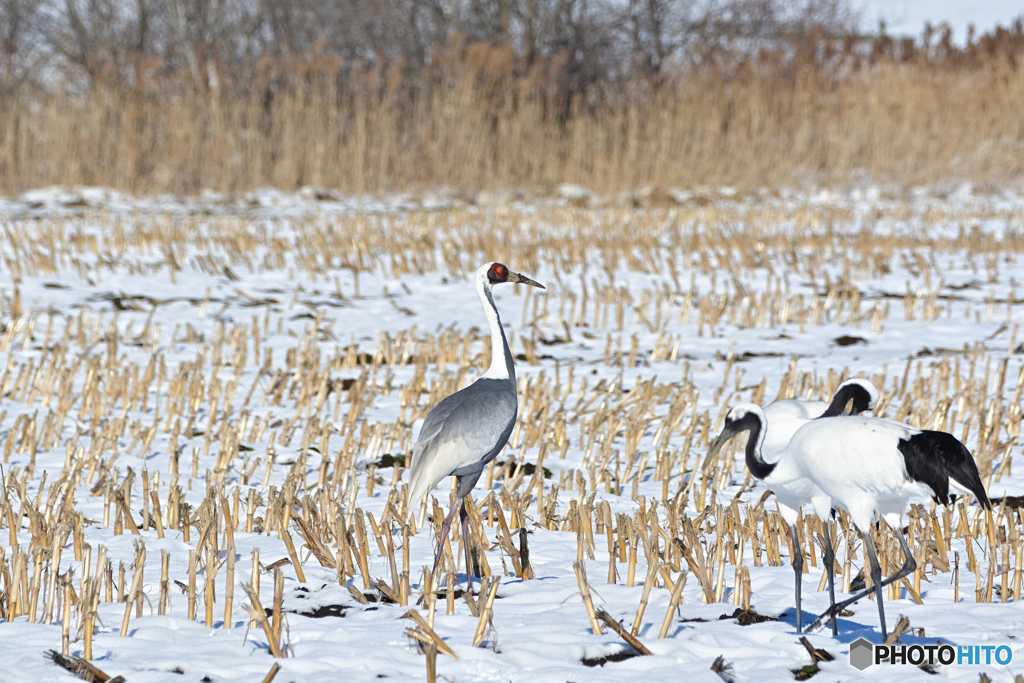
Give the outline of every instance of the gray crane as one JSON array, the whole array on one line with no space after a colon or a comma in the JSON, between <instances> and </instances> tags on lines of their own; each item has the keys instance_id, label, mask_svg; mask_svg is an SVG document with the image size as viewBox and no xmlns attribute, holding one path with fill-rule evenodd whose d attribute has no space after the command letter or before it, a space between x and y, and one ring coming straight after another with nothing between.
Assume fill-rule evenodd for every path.
<instances>
[{"instance_id":1,"label":"gray crane","mask_svg":"<svg viewBox=\"0 0 1024 683\"><path fill-rule=\"evenodd\" d=\"M485 467L504 447L512 431L517 415L516 383L513 360L491 292L493 286L503 283L520 283L544 289L542 285L497 263L489 263L476 270L475 287L489 323L492 357L488 370L471 385L443 399L427 415L413 447L409 495L410 510L445 477L454 474L457 478L456 497L442 525L441 536L435 555L434 570L437 569L455 512L459 510L466 555L467 581L472 590L472 571L465 499L474 487Z\"/></svg>"}]
</instances>

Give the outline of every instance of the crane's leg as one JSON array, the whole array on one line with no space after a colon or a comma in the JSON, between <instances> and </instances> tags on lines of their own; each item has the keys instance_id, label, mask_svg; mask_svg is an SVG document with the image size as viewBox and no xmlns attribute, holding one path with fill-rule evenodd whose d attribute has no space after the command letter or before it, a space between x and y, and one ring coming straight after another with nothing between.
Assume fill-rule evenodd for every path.
<instances>
[{"instance_id":1,"label":"crane's leg","mask_svg":"<svg viewBox=\"0 0 1024 683\"><path fill-rule=\"evenodd\" d=\"M870 571L875 593L879 615L883 641L888 637L885 620L883 598L883 583L881 575L881 569L876 556L870 536L870 532L862 532L865 550L870 560Z\"/></svg>"},{"instance_id":2,"label":"crane's leg","mask_svg":"<svg viewBox=\"0 0 1024 683\"><path fill-rule=\"evenodd\" d=\"M803 561L802 549L799 542L797 528L795 524L789 524L790 534L792 540L793 554L791 561L795 574L795 595L796 625L798 634L802 631L802 619L801 596L802 583Z\"/></svg>"},{"instance_id":3,"label":"crane's leg","mask_svg":"<svg viewBox=\"0 0 1024 683\"><path fill-rule=\"evenodd\" d=\"M472 583L473 571L472 558L470 548L470 538L468 526L468 514L463 500L460 514L462 533L463 544L465 549L466 559L466 567L468 590L472 595Z\"/></svg>"},{"instance_id":4,"label":"crane's leg","mask_svg":"<svg viewBox=\"0 0 1024 683\"><path fill-rule=\"evenodd\" d=\"M901 545L905 559L904 565L899 570L883 581L879 581L875 586L879 589L897 581L914 572L916 568L916 562L906 541L899 529L892 529ZM841 603L832 607L807 628L808 632L818 627L823 620L834 618L846 608L866 596L876 588L862 591ZM874 565L878 565L873 546L867 533L861 532L865 542L865 550ZM872 573L872 581L875 582L874 573ZM881 613L882 607L880 603L879 608ZM883 633L885 628L883 618ZM878 570L880 579L880 567Z\"/></svg>"},{"instance_id":5,"label":"crane's leg","mask_svg":"<svg viewBox=\"0 0 1024 683\"><path fill-rule=\"evenodd\" d=\"M463 498L456 498L443 522L441 530L441 534L436 551L434 565L432 573L436 573L437 569L444 554L444 545L447 538L456 512L463 508Z\"/></svg>"},{"instance_id":6,"label":"crane's leg","mask_svg":"<svg viewBox=\"0 0 1024 683\"><path fill-rule=\"evenodd\" d=\"M829 524L827 520L823 520L824 545L825 543L823 558L825 565L828 582L828 586L830 602L830 610L832 614L831 623L833 637L838 635L837 619L839 613L835 611L834 567L835 565L835 557L833 545L830 537Z\"/></svg>"}]
</instances>

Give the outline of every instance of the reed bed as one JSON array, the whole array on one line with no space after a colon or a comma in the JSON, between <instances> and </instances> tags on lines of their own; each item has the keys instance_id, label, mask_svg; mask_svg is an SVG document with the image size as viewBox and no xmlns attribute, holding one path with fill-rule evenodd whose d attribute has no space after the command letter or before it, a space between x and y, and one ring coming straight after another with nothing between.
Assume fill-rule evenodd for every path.
<instances>
[{"instance_id":1,"label":"reed bed","mask_svg":"<svg viewBox=\"0 0 1024 683\"><path fill-rule=\"evenodd\" d=\"M1013 266L1024 250L1018 210L879 204L866 215L853 207L719 204L635 210L551 206L282 219L85 213L77 219L8 220L3 258L11 278L0 290L3 485L0 489L0 619L49 625L63 655L94 659L97 636L111 649L147 616L172 614L251 639L276 658L293 656L288 615L310 613L301 594L332 582L344 592L330 616L379 607L412 620L405 635L427 655L428 679L463 647L495 646L505 577L535 578L530 546L537 539L564 539L576 556L556 571L577 585L583 605L567 605L595 635L609 630L642 656L652 639L672 638L680 605L729 603L740 621L759 618L752 569L787 565L797 547L807 555L806 572L820 572L822 524L831 524L842 591L857 583L862 549L845 513L830 521L803 515L793 539L766 492L749 479L733 443L707 473L696 469L730 405L740 401L827 397L858 365L806 368L806 357L781 351L789 339L847 337L874 349L868 377L883 392L875 414L953 433L972 449L987 487L1014 478L1024 382ZM505 452L488 467L470 505L470 539L454 527L436 575L428 571L448 496L443 482L430 506L407 500L404 482L416 419L487 366L490 345L469 309L448 320L437 294L417 294L444 278L469 291L465 278L485 259L500 260L547 283L546 294L518 293L501 303L519 373L519 419ZM962 498L953 507L915 503L904 517L919 569L888 594L925 603L929 586L951 581L960 600L1017 603L1022 591L1022 499L1001 496L990 519ZM634 613L613 615L593 602L604 583L636 588ZM455 642L438 635L436 619L464 610L476 619L474 631ZM467 542L481 583L475 596L455 585ZM900 548L883 527L878 533L883 573L899 565ZM973 326L993 333L947 348L948 330ZM948 225L981 223L1006 230L948 230Z\"/></svg>"},{"instance_id":2,"label":"reed bed","mask_svg":"<svg viewBox=\"0 0 1024 683\"><path fill-rule=\"evenodd\" d=\"M1024 43L1018 26L959 50L950 44L925 46L881 36L872 45L859 38L798 40L750 54L707 55L701 64L668 69L655 81L599 84L576 96L560 91L560 60L530 64L506 48L456 43L438 50L425 73L411 74L396 66L349 64L334 56L266 60L245 80L220 73L215 86L145 63L119 69L138 74L130 86L97 80L86 91L21 92L0 107L0 191L10 193L52 185L100 185L138 193L197 193L202 190L241 191L267 186L290 190L308 186L358 194L451 187L470 196L478 191L522 187L540 191L568 181L604 194L630 189L726 185L747 189L874 182L909 186L958 180L996 188L1020 185L1024 132L1018 110L1024 91L1020 61Z\"/></svg>"}]
</instances>

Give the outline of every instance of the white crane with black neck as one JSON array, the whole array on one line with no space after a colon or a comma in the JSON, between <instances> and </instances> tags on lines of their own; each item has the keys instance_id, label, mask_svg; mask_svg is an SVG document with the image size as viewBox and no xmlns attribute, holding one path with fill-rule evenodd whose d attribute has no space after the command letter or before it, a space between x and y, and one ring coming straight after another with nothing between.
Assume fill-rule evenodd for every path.
<instances>
[{"instance_id":1,"label":"white crane with black neck","mask_svg":"<svg viewBox=\"0 0 1024 683\"><path fill-rule=\"evenodd\" d=\"M774 402L763 409L766 420L760 450L764 462L770 465L778 462L785 457L787 446L798 429L813 419L842 416L852 401L851 415L875 409L880 394L870 381L860 378L853 378L843 382L837 389L830 403L784 399ZM810 502L816 491L815 484L803 477L790 478L785 468L779 472L760 467L756 459L752 463L748 455L747 463L752 475L762 480L769 489L775 493L780 513L789 527L793 550L791 561L795 574L795 602L797 631L802 631L801 590L802 586L803 558L796 525L800 509ZM731 438L746 428L741 420L727 420L722 432L709 449L701 470L707 469L723 445ZM828 523L824 524L825 562L834 561ZM830 604L834 604L834 585L829 581Z\"/></svg>"},{"instance_id":2,"label":"white crane with black neck","mask_svg":"<svg viewBox=\"0 0 1024 683\"><path fill-rule=\"evenodd\" d=\"M753 475L765 481L792 482L805 479L815 486L810 501L819 517L825 520L833 508L845 509L862 536L873 586L832 607L807 629L813 629L824 619L834 620L841 611L874 590L883 638L887 638L882 589L912 573L917 564L901 531L902 510L911 498L928 497L947 505L957 493L972 494L983 508L992 509L976 464L969 450L953 436L944 432L918 429L890 420L867 417L827 417L809 421L796 431L779 461L767 463L761 453L768 421L764 411L754 404L739 404L726 415L726 429L732 434L749 431L745 462ZM900 542L904 557L904 566L883 580L870 535L871 524L883 518ZM831 584L834 562L825 561L825 567Z\"/></svg>"}]
</instances>

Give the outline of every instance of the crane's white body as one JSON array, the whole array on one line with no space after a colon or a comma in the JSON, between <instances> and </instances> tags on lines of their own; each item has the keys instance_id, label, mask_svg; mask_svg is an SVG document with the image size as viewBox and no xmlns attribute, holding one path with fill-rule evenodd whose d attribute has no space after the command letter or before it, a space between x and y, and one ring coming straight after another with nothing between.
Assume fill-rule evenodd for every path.
<instances>
[{"instance_id":1,"label":"crane's white body","mask_svg":"<svg viewBox=\"0 0 1024 683\"><path fill-rule=\"evenodd\" d=\"M791 442L789 461L819 489L811 501L816 513L823 517L834 507L842 508L849 513L854 524L862 531L868 529L877 516L882 516L891 527L897 527L905 505L912 498L932 496L934 492L926 485L909 479L903 459L896 447L897 440L911 436L916 431L898 423L886 420L853 417L844 419L827 418L799 429Z\"/></svg>"},{"instance_id":2,"label":"crane's white body","mask_svg":"<svg viewBox=\"0 0 1024 683\"><path fill-rule=\"evenodd\" d=\"M786 448L794 434L805 424L821 415L828 407L828 403L817 401L801 401L793 399L784 399L773 403L763 409L767 420L760 447L765 462L778 464L774 471L762 481L776 496L780 513L786 523L791 526L796 524L800 509L816 495L820 495L820 490L797 469L785 460Z\"/></svg>"},{"instance_id":3,"label":"crane's white body","mask_svg":"<svg viewBox=\"0 0 1024 683\"><path fill-rule=\"evenodd\" d=\"M811 420L819 417L829 407L829 403L821 401L803 401L795 399L781 399L762 408L767 418L767 428L762 446L762 454L765 461L770 463L778 461L784 453L789 441L799 428Z\"/></svg>"},{"instance_id":4,"label":"crane's white body","mask_svg":"<svg viewBox=\"0 0 1024 683\"><path fill-rule=\"evenodd\" d=\"M795 432L789 446L787 456L793 470L802 474L817 490L811 499L815 512L822 517L835 507L847 511L857 528L864 531L880 517L892 528L900 527L902 513L910 499L935 497L936 491L926 483L914 479L908 474L905 458L897 448L900 441L908 441L924 432L906 424L886 419L869 417L848 417L844 418L823 418L806 424ZM970 492L951 477L948 485L963 493Z\"/></svg>"},{"instance_id":5,"label":"crane's white body","mask_svg":"<svg viewBox=\"0 0 1024 683\"><path fill-rule=\"evenodd\" d=\"M823 498L823 492L796 467L785 458L786 451L794 435L805 425L817 419L830 408L831 404L821 401L804 401L793 399L784 399L774 402L764 408L765 424L762 441L759 447L763 460L770 464L777 464L776 468L762 481L775 494L781 515L786 523L792 526L796 524L800 509L815 498ZM878 391L868 380L853 378L842 383L837 389L837 397L848 387L862 389L869 398L865 409L873 409L879 398Z\"/></svg>"}]
</instances>

